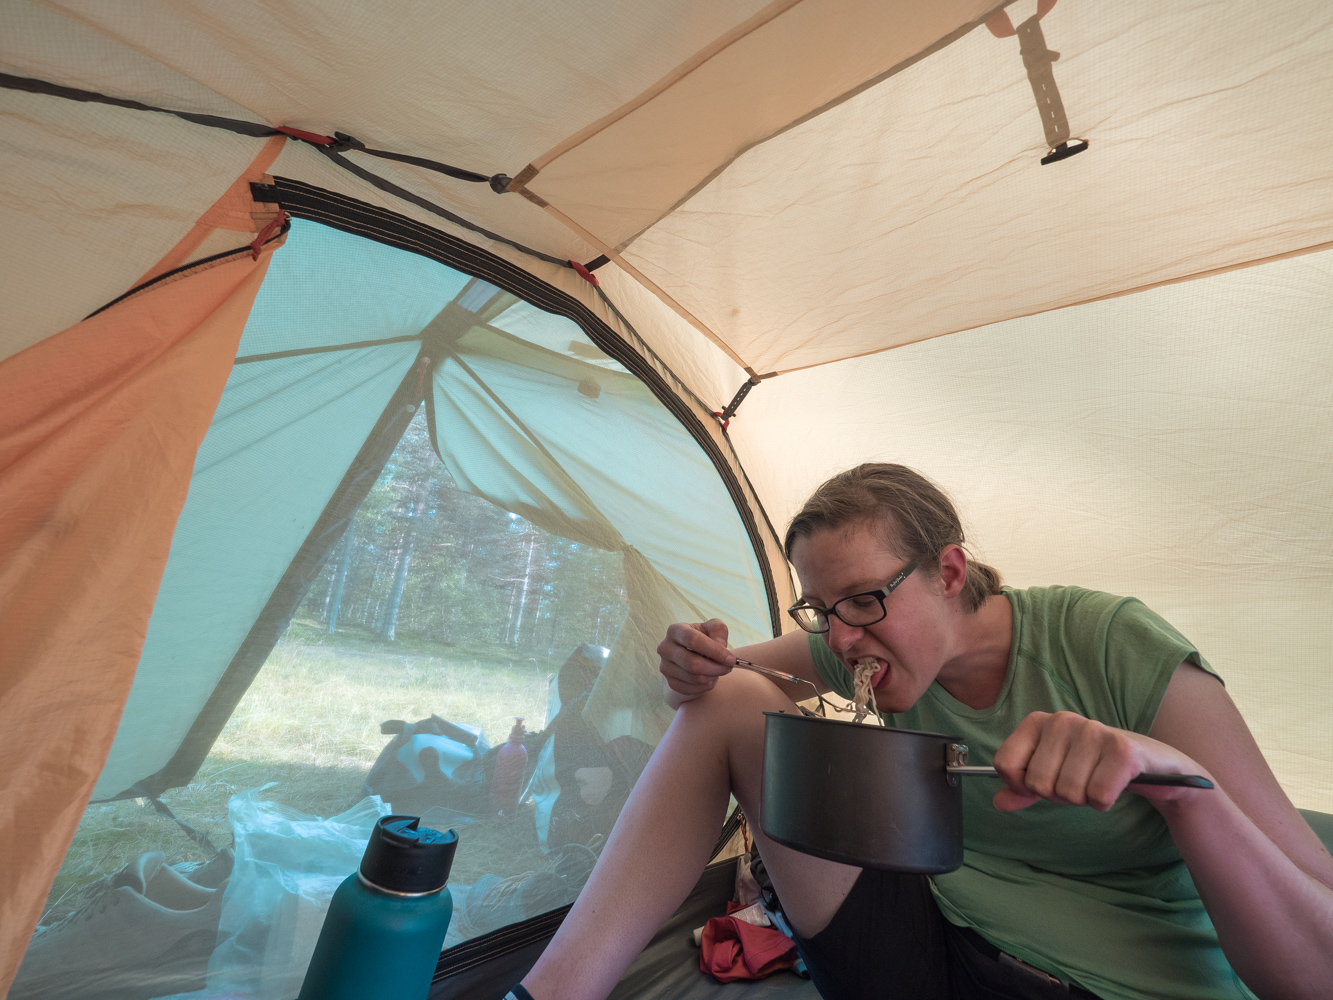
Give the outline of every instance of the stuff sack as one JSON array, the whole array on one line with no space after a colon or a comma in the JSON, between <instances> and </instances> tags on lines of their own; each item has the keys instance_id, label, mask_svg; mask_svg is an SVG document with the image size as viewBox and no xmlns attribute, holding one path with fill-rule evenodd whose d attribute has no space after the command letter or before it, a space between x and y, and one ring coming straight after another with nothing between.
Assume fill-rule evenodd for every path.
<instances>
[{"instance_id":1,"label":"stuff sack","mask_svg":"<svg viewBox=\"0 0 1333 1000\"><path fill-rule=\"evenodd\" d=\"M394 813L423 816L437 806L470 816L486 815L489 805L489 780L482 764L491 748L481 729L456 725L434 714L428 718L411 724L399 719L381 723L381 733L395 736L382 751L365 779L364 791L367 796L378 796L389 803Z\"/></svg>"},{"instance_id":2,"label":"stuff sack","mask_svg":"<svg viewBox=\"0 0 1333 1000\"><path fill-rule=\"evenodd\" d=\"M391 810L379 797L367 797L348 810L327 820L259 799L260 788L231 797L228 808L235 842L235 865L223 899L217 945L208 962L207 983L209 990L264 1000L292 1000L299 992L332 896L341 882L358 867L375 822Z\"/></svg>"}]
</instances>

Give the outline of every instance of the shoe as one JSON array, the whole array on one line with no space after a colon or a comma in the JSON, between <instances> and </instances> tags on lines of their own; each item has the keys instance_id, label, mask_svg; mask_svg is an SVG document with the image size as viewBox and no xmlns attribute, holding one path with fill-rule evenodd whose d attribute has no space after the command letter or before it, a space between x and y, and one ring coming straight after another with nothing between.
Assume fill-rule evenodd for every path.
<instances>
[{"instance_id":1,"label":"shoe","mask_svg":"<svg viewBox=\"0 0 1333 1000\"><path fill-rule=\"evenodd\" d=\"M208 959L216 943L225 882L215 888L200 886L165 864L165 854L157 850L140 855L110 880L109 887L71 915L35 932L8 997L12 1000L140 1000L204 989Z\"/></svg>"},{"instance_id":2,"label":"shoe","mask_svg":"<svg viewBox=\"0 0 1333 1000\"><path fill-rule=\"evenodd\" d=\"M208 888L217 888L229 878L234 864L234 851L232 847L225 847L207 862L182 862L169 866L175 871L184 876L194 884Z\"/></svg>"}]
</instances>

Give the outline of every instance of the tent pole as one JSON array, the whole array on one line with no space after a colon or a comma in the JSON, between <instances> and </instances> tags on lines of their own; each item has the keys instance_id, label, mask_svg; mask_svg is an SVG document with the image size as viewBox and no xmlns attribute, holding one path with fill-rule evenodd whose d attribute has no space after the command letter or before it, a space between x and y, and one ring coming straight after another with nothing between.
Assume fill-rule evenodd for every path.
<instances>
[{"instance_id":1,"label":"tent pole","mask_svg":"<svg viewBox=\"0 0 1333 1000\"><path fill-rule=\"evenodd\" d=\"M108 800L136 797L155 798L167 789L184 786L192 780L239 703L267 659L335 547L349 533L352 520L420 406L423 391L417 363L413 363L307 537L172 758L161 769Z\"/></svg>"}]
</instances>

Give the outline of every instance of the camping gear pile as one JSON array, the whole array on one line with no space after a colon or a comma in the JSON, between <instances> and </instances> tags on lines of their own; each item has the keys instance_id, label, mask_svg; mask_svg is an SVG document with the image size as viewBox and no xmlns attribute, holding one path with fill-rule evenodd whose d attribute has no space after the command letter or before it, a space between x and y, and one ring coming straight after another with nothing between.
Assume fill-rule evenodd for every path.
<instances>
[{"instance_id":1,"label":"camping gear pile","mask_svg":"<svg viewBox=\"0 0 1333 1000\"><path fill-rule=\"evenodd\" d=\"M72 843L64 879L110 877L145 850L106 818L136 799L160 812L193 796L227 726L273 655L410 426L458 488L567 545L615 558L620 586L607 648L541 747L523 737L534 836L498 882L538 872L537 856L581 868L669 723L653 650L668 622L724 619L736 647L778 634L795 593L780 549L779 526L820 480L868 458L903 462L956 494L978 553L1016 585L1061 582L1139 597L1191 637L1226 680L1282 785L1299 807L1332 813L1328 595L1333 579L1333 341L1333 164L1322 141L1333 109L1333 9L1320 0L1095 4L1082 0L662 2L608 16L604 5L363 5L340 0L269 2L9 0L0 47L4 326L0 340L0 748L7 805L0 831L0 991L17 973ZM558 908L444 952L436 995L508 982L558 923ZM458 815L479 808L482 743L419 729L439 758L407 753L399 794L429 783ZM552 591L509 582L513 619L528 631ZM106 871L76 872L95 826L119 852ZM326 769L345 805L372 761ZM404 534L386 568L401 599L413 550ZM477 721L426 703L375 715ZM262 758L298 758L305 737L284 735Z\"/></svg>"}]
</instances>

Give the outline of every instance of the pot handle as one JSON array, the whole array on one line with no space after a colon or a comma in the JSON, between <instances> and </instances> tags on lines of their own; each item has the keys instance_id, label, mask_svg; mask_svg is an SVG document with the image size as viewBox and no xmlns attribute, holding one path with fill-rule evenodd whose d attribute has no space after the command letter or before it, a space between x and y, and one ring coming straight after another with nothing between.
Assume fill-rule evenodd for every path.
<instances>
[{"instance_id":1,"label":"pot handle","mask_svg":"<svg viewBox=\"0 0 1333 1000\"><path fill-rule=\"evenodd\" d=\"M981 776L998 777L998 773L993 766L967 765L968 750L967 745L952 743L946 746L946 770L951 780L957 776ZM1205 789L1215 788L1214 783L1201 775L1181 774L1165 774L1144 772L1135 777L1131 782L1150 785L1186 787Z\"/></svg>"}]
</instances>

